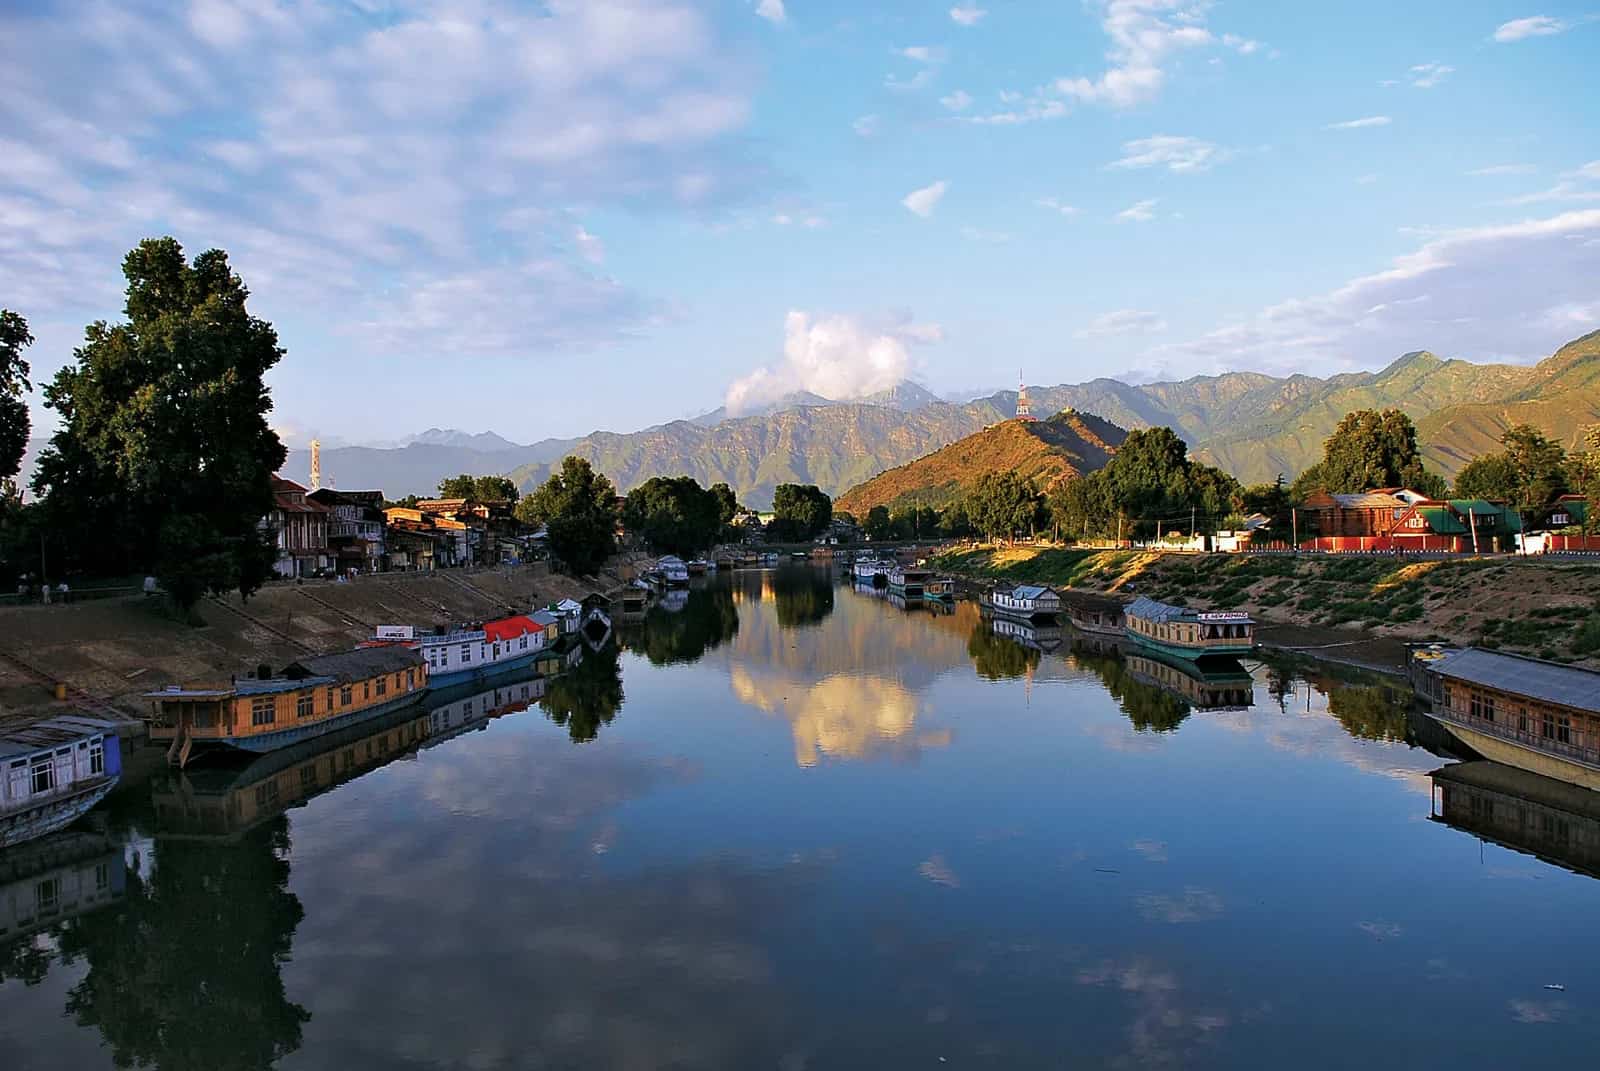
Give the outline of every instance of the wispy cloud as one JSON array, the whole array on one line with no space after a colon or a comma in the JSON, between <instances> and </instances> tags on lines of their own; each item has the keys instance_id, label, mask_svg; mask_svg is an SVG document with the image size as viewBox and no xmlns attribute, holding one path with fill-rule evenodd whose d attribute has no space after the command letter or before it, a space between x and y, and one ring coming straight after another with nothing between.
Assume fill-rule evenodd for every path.
<instances>
[{"instance_id":1,"label":"wispy cloud","mask_svg":"<svg viewBox=\"0 0 1600 1071\"><path fill-rule=\"evenodd\" d=\"M1493 40L1500 43L1511 43L1533 37L1557 35L1563 33L1572 28L1573 23L1551 16L1539 15L1508 21L1500 25L1493 33Z\"/></svg>"},{"instance_id":2,"label":"wispy cloud","mask_svg":"<svg viewBox=\"0 0 1600 1071\"><path fill-rule=\"evenodd\" d=\"M977 25L988 13L985 9L972 5L959 5L952 7L949 11L950 18L959 25L970 28Z\"/></svg>"},{"instance_id":3,"label":"wispy cloud","mask_svg":"<svg viewBox=\"0 0 1600 1071\"><path fill-rule=\"evenodd\" d=\"M944 179L913 191L902 199L903 206L916 215L923 218L930 218L936 207L947 191L949 185Z\"/></svg>"},{"instance_id":4,"label":"wispy cloud","mask_svg":"<svg viewBox=\"0 0 1600 1071\"><path fill-rule=\"evenodd\" d=\"M1139 201L1118 213L1114 219L1119 222L1148 222L1154 218L1154 211L1159 199L1147 199Z\"/></svg>"},{"instance_id":5,"label":"wispy cloud","mask_svg":"<svg viewBox=\"0 0 1600 1071\"><path fill-rule=\"evenodd\" d=\"M892 73L885 78L885 87L897 91L916 91L931 85L936 75L938 66L944 62L946 55L943 49L924 45L915 45L895 48L892 53L905 60L921 66L911 77L902 77Z\"/></svg>"},{"instance_id":6,"label":"wispy cloud","mask_svg":"<svg viewBox=\"0 0 1600 1071\"><path fill-rule=\"evenodd\" d=\"M958 112L963 111L971 106L973 98L963 90L959 89L940 99L940 103L950 111Z\"/></svg>"},{"instance_id":7,"label":"wispy cloud","mask_svg":"<svg viewBox=\"0 0 1600 1071\"><path fill-rule=\"evenodd\" d=\"M1074 332L1074 337L1084 339L1110 337L1134 334L1156 333L1166 329L1167 323L1160 314L1152 311L1127 308L1113 311L1099 316L1086 327Z\"/></svg>"},{"instance_id":8,"label":"wispy cloud","mask_svg":"<svg viewBox=\"0 0 1600 1071\"><path fill-rule=\"evenodd\" d=\"M1391 117L1384 115L1377 115L1328 124L1324 129L1331 130L1345 130L1369 128L1390 125L1392 121Z\"/></svg>"},{"instance_id":9,"label":"wispy cloud","mask_svg":"<svg viewBox=\"0 0 1600 1071\"><path fill-rule=\"evenodd\" d=\"M1232 49L1242 55L1251 55L1261 50L1264 46L1262 42L1230 33L1225 33L1221 39L1225 46Z\"/></svg>"},{"instance_id":10,"label":"wispy cloud","mask_svg":"<svg viewBox=\"0 0 1600 1071\"><path fill-rule=\"evenodd\" d=\"M1230 153L1210 142L1190 136L1159 135L1123 143L1124 156L1108 165L1112 168L1135 169L1162 167L1177 173L1199 172L1227 159Z\"/></svg>"},{"instance_id":11,"label":"wispy cloud","mask_svg":"<svg viewBox=\"0 0 1600 1071\"><path fill-rule=\"evenodd\" d=\"M1079 210L1075 206L1065 203L1054 197L1048 196L1040 198L1035 202L1038 206L1046 208L1063 216L1069 217L1077 215Z\"/></svg>"},{"instance_id":12,"label":"wispy cloud","mask_svg":"<svg viewBox=\"0 0 1600 1071\"><path fill-rule=\"evenodd\" d=\"M1433 88L1455 71L1455 67L1435 62L1412 66L1408 72L1408 76L1413 86L1419 88Z\"/></svg>"},{"instance_id":13,"label":"wispy cloud","mask_svg":"<svg viewBox=\"0 0 1600 1071\"><path fill-rule=\"evenodd\" d=\"M960 231L962 236L972 241L991 244L1001 244L1012 241L1014 237L1010 232L969 226L963 226Z\"/></svg>"},{"instance_id":14,"label":"wispy cloud","mask_svg":"<svg viewBox=\"0 0 1600 1071\"><path fill-rule=\"evenodd\" d=\"M1522 163L1504 164L1487 166L1469 171L1465 174L1474 177L1521 175L1535 173L1537 169L1536 165Z\"/></svg>"},{"instance_id":15,"label":"wispy cloud","mask_svg":"<svg viewBox=\"0 0 1600 1071\"><path fill-rule=\"evenodd\" d=\"M881 124L879 116L872 114L860 116L852 122L852 129L859 136L865 138L873 137L879 132Z\"/></svg>"},{"instance_id":16,"label":"wispy cloud","mask_svg":"<svg viewBox=\"0 0 1600 1071\"><path fill-rule=\"evenodd\" d=\"M781 24L786 21L787 15L784 0L759 0L756 6L756 15L775 24Z\"/></svg>"}]
</instances>

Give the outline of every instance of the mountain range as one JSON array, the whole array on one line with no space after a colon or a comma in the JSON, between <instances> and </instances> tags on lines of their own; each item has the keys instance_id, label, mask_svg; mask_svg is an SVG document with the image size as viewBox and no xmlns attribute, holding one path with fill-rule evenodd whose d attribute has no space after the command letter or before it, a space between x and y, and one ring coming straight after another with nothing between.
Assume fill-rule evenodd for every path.
<instances>
[{"instance_id":1,"label":"mountain range","mask_svg":"<svg viewBox=\"0 0 1600 1071\"><path fill-rule=\"evenodd\" d=\"M1044 491L1060 481L1102 468L1126 438L1127 431L1092 414L1065 410L1046 420L1009 420L989 427L909 463L884 472L847 492L835 502L835 508L863 519L870 509L882 505L891 511L910 506L944 507L959 497L985 473L1015 470Z\"/></svg>"},{"instance_id":2,"label":"mountain range","mask_svg":"<svg viewBox=\"0 0 1600 1071\"><path fill-rule=\"evenodd\" d=\"M1479 364L1417 352L1405 354L1381 370L1322 377L1241 372L1135 385L1104 377L1077 384L1028 388L1034 414L1045 415L1068 409L1097 416L1122 428L1170 425L1184 437L1196 459L1225 469L1247 484L1293 477L1320 457L1323 440L1350 409L1397 407L1414 418L1427 463L1450 478L1473 456L1496 449L1499 436L1512 423L1529 422L1570 448L1579 446L1584 428L1600 422L1600 335L1598 331L1577 339L1536 365ZM585 457L626 491L655 475L692 475L706 485L725 480L752 508L767 508L779 482L815 483L834 496L1015 415L1017 394L1006 390L960 403L943 400L909 381L872 397L836 403L812 394L789 395L756 412L731 417L724 409L630 433L598 432L572 439L543 439L523 446L496 434L433 428L394 447L357 446L322 449L324 481L346 489L381 488L392 497L432 492L442 478L460 473L509 475L525 490L537 485L569 453ZM293 449L282 472L303 483L309 470L308 452Z\"/></svg>"}]
</instances>

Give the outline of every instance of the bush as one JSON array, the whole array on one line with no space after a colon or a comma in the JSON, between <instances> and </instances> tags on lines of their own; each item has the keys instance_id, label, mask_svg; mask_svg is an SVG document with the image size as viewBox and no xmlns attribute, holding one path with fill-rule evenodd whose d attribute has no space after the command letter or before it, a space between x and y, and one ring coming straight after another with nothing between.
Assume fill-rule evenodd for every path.
<instances>
[{"instance_id":1,"label":"bush","mask_svg":"<svg viewBox=\"0 0 1600 1071\"><path fill-rule=\"evenodd\" d=\"M1600 613L1592 614L1579 625L1572 638L1570 645L1573 652L1579 655L1588 655L1600 650Z\"/></svg>"}]
</instances>

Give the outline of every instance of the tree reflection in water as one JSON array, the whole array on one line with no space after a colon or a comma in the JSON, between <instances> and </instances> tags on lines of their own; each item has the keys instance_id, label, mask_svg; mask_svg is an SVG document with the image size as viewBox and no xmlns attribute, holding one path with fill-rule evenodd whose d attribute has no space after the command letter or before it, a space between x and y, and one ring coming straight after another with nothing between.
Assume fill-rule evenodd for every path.
<instances>
[{"instance_id":1,"label":"tree reflection in water","mask_svg":"<svg viewBox=\"0 0 1600 1071\"><path fill-rule=\"evenodd\" d=\"M623 704L624 696L618 646L614 643L608 643L597 651L587 651L578 665L550 681L539 704L551 721L567 728L573 743L594 741L601 726L610 724Z\"/></svg>"},{"instance_id":2,"label":"tree reflection in water","mask_svg":"<svg viewBox=\"0 0 1600 1071\"><path fill-rule=\"evenodd\" d=\"M1401 689L1378 685L1334 685L1327 690L1328 709L1350 734L1358 738L1379 741L1403 742L1418 746L1409 725L1408 712L1411 705L1411 696Z\"/></svg>"},{"instance_id":3,"label":"tree reflection in water","mask_svg":"<svg viewBox=\"0 0 1600 1071\"><path fill-rule=\"evenodd\" d=\"M969 638L967 648L977 674L989 680L1006 680L1024 677L1038 666L1041 656L1040 652L993 632L990 621L979 619Z\"/></svg>"},{"instance_id":4,"label":"tree reflection in water","mask_svg":"<svg viewBox=\"0 0 1600 1071\"><path fill-rule=\"evenodd\" d=\"M280 972L291 951L293 935L304 914L300 901L287 887L290 870L288 821L281 815L229 842L158 839L149 878L130 872L126 898L115 907L75 920L61 931L60 948L64 962L87 961L87 974L68 994L67 1009L80 1025L97 1027L118 1066L163 1069L263 1069L299 1048L308 1011L287 999Z\"/></svg>"},{"instance_id":5,"label":"tree reflection in water","mask_svg":"<svg viewBox=\"0 0 1600 1071\"><path fill-rule=\"evenodd\" d=\"M809 567L781 567L770 573L770 588L779 625L786 629L813 627L821 624L834 610L835 593L831 575Z\"/></svg>"},{"instance_id":6,"label":"tree reflection in water","mask_svg":"<svg viewBox=\"0 0 1600 1071\"><path fill-rule=\"evenodd\" d=\"M1138 731L1168 732L1176 730L1193 710L1188 703L1158 686L1136 679L1126 666L1120 655L1094 652L1082 647L1074 647L1074 659L1078 665L1095 673Z\"/></svg>"},{"instance_id":7,"label":"tree reflection in water","mask_svg":"<svg viewBox=\"0 0 1600 1071\"><path fill-rule=\"evenodd\" d=\"M689 591L684 606L674 613L656 605L647 614L643 622L623 627L620 633L626 646L641 653L655 666L697 662L706 652L730 641L738 633L739 617L732 588L719 584L712 584Z\"/></svg>"}]
</instances>

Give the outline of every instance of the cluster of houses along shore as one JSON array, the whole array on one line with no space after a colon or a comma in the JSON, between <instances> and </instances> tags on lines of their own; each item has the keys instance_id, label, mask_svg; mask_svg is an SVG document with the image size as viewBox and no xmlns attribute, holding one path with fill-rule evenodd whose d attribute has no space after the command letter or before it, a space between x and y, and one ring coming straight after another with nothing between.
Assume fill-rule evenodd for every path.
<instances>
[{"instance_id":1,"label":"cluster of houses along shore","mask_svg":"<svg viewBox=\"0 0 1600 1071\"><path fill-rule=\"evenodd\" d=\"M544 555L544 533L517 520L511 501L479 501L461 498L419 500L412 506L387 506L383 491L310 490L288 479L273 476L274 507L265 524L276 534L276 574L289 579L390 571L418 571L470 565L494 565L534 560Z\"/></svg>"}]
</instances>

